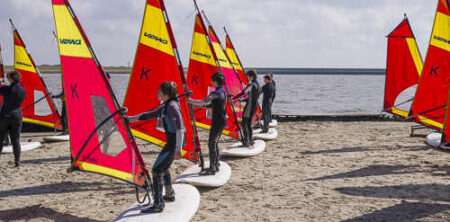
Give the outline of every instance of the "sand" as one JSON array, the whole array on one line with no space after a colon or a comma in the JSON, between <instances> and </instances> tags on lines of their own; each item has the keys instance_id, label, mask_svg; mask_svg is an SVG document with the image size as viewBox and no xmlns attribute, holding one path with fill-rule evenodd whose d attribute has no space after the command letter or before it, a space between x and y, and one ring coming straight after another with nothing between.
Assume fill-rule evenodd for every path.
<instances>
[{"instance_id":1,"label":"sand","mask_svg":"<svg viewBox=\"0 0 450 222\"><path fill-rule=\"evenodd\" d=\"M250 158L221 158L232 167L232 177L225 186L214 189L201 189L201 206L192 221L417 221L450 221L450 153L426 147L423 137L409 137L409 123L401 122L306 122L279 123L279 139L267 143L267 150L258 156ZM21 154L23 166L18 169L13 168L12 154L0 155L0 221L111 221L135 202L134 187L104 176L82 172L66 173L70 163L69 154L69 143L47 143L41 148ZM138 141L145 160L150 168L159 150L156 146ZM191 164L187 160L181 160L174 163L171 169L173 179ZM23 134L23 140L42 141L42 136L53 133ZM204 149L207 150L204 131L201 136ZM221 145L234 142L224 136Z\"/></svg>"}]
</instances>

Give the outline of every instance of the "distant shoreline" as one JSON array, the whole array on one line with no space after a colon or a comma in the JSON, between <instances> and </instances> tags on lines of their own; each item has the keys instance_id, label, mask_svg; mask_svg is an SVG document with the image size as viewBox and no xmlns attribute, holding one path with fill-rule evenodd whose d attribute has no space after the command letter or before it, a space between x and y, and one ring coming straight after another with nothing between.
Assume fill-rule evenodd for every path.
<instances>
[{"instance_id":1,"label":"distant shoreline","mask_svg":"<svg viewBox=\"0 0 450 222\"><path fill-rule=\"evenodd\" d=\"M263 74L271 72L275 75L281 75L279 74L288 75L385 75L386 69L368 68L278 68L266 67L264 68L247 68L250 69L255 69L258 73ZM105 71L114 74L127 74L131 73L131 68L127 67L105 67ZM46 74L60 74L60 66L40 66L39 69L41 73ZM7 71L12 70L12 66L7 66L6 69Z\"/></svg>"}]
</instances>

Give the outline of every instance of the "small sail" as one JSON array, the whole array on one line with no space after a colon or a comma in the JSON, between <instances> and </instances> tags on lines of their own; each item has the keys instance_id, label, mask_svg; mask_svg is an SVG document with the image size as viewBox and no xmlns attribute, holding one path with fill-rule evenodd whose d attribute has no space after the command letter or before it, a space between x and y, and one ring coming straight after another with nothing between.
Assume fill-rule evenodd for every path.
<instances>
[{"instance_id":1,"label":"small sail","mask_svg":"<svg viewBox=\"0 0 450 222\"><path fill-rule=\"evenodd\" d=\"M410 115L417 122L435 129L442 129L445 115L445 107L447 103L449 86L450 70L450 53L450 31L449 33L450 21L449 4L447 0L438 0L438 4L433 29L425 62L419 82L414 101L411 108Z\"/></svg>"},{"instance_id":2,"label":"small sail","mask_svg":"<svg viewBox=\"0 0 450 222\"><path fill-rule=\"evenodd\" d=\"M62 81L64 86L67 110L67 114L70 136L70 143L73 169L97 173L120 179L140 187L148 188L148 173L141 155L127 122L119 110L119 104L113 92L109 81L91 46L89 41L68 1L69 0L52 0L53 10L60 56L62 69Z\"/></svg>"},{"instance_id":3,"label":"small sail","mask_svg":"<svg viewBox=\"0 0 450 222\"><path fill-rule=\"evenodd\" d=\"M411 28L407 17L405 16L404 20L388 35L388 42L385 89L384 106L384 111L402 117L407 117L408 115L414 94L408 95L402 101L398 101L399 95L417 84L422 70L423 64L420 53L417 46L416 41ZM402 106L404 104L409 105L409 107Z\"/></svg>"},{"instance_id":4,"label":"small sail","mask_svg":"<svg viewBox=\"0 0 450 222\"><path fill-rule=\"evenodd\" d=\"M193 90L192 98L199 100L205 98L207 95L215 90L212 86L211 81L211 76L220 70L216 59L216 55L213 52L213 47L208 41L207 34L207 30L200 13L198 13L195 20L192 44L187 78L189 89ZM230 103L227 103L227 122L223 134L236 138L239 138L239 127L237 118ZM211 125L211 109L199 109L201 108L195 110L195 117L197 126L206 129L210 129ZM228 86L228 78L226 84Z\"/></svg>"},{"instance_id":5,"label":"small sail","mask_svg":"<svg viewBox=\"0 0 450 222\"><path fill-rule=\"evenodd\" d=\"M123 105L128 108L128 115L132 116L149 110L160 105L157 95L159 85L166 81L173 81L178 85L178 95L187 93L183 67L177 63L176 52L176 45L169 22L166 18L167 13L165 9L163 0L148 0L146 4L141 32L134 63ZM196 126L192 124L191 111L187 100L185 96L179 99L185 126L186 126L186 144L181 155L190 160L197 160L196 153L200 148L196 132ZM157 129L157 120L132 122L130 125L135 136L160 146L164 146L167 141L163 129Z\"/></svg>"},{"instance_id":6,"label":"small sail","mask_svg":"<svg viewBox=\"0 0 450 222\"><path fill-rule=\"evenodd\" d=\"M61 118L51 97L47 87L34 62L31 56L27 51L26 46L14 24L10 21L13 29L14 49L14 67L22 76L21 84L26 91L26 96L22 106L23 116L23 121L55 128L58 129L62 129Z\"/></svg>"},{"instance_id":7,"label":"small sail","mask_svg":"<svg viewBox=\"0 0 450 222\"><path fill-rule=\"evenodd\" d=\"M248 83L242 63L238 55L234 46L228 33L224 26L224 28L226 35L226 39L225 37L226 43L226 50L225 52L230 60L235 69L242 84L246 86ZM262 111L260 106L258 101L258 103L255 115L253 119L253 124L258 124L262 116ZM241 106L245 106L245 105L242 101Z\"/></svg>"}]
</instances>

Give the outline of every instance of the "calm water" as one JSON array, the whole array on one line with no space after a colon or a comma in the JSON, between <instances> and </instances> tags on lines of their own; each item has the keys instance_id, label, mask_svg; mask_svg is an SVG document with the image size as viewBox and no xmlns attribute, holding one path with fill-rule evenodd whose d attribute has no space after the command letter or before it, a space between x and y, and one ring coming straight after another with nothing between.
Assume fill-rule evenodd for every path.
<instances>
[{"instance_id":1,"label":"calm water","mask_svg":"<svg viewBox=\"0 0 450 222\"><path fill-rule=\"evenodd\" d=\"M273 109L273 113L290 114L332 114L355 113L379 113L382 109L384 85L384 75L275 75L274 77L277 82L277 97ZM111 82L117 97L122 103L128 81L129 75L112 75ZM60 92L60 75L56 74L44 74L44 78L50 90L55 94ZM55 103L60 107L60 101L55 99ZM262 83L262 77L259 82Z\"/></svg>"}]
</instances>

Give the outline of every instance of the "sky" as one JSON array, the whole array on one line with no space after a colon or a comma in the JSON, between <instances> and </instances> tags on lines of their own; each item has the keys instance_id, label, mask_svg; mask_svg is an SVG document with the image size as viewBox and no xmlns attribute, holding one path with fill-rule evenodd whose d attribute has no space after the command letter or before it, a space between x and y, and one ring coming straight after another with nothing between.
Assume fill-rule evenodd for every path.
<instances>
[{"instance_id":1,"label":"sky","mask_svg":"<svg viewBox=\"0 0 450 222\"><path fill-rule=\"evenodd\" d=\"M423 58L425 58L436 8L437 0L227 0L223 1L213 0L198 0L199 7L204 10L223 41L224 33L221 27L226 26L239 55L245 67L326 68L384 68L386 61L386 35L401 22L404 13L407 13ZM146 0L69 0L89 38L100 61L105 66L127 66L133 63ZM0 42L4 61L8 65L12 64L13 50L11 29L7 18L12 18L37 65L50 64L60 64L56 39L53 37L54 23L50 0L0 0ZM166 5L184 66L188 65L195 14L194 6L192 0L165 0Z\"/></svg>"}]
</instances>

